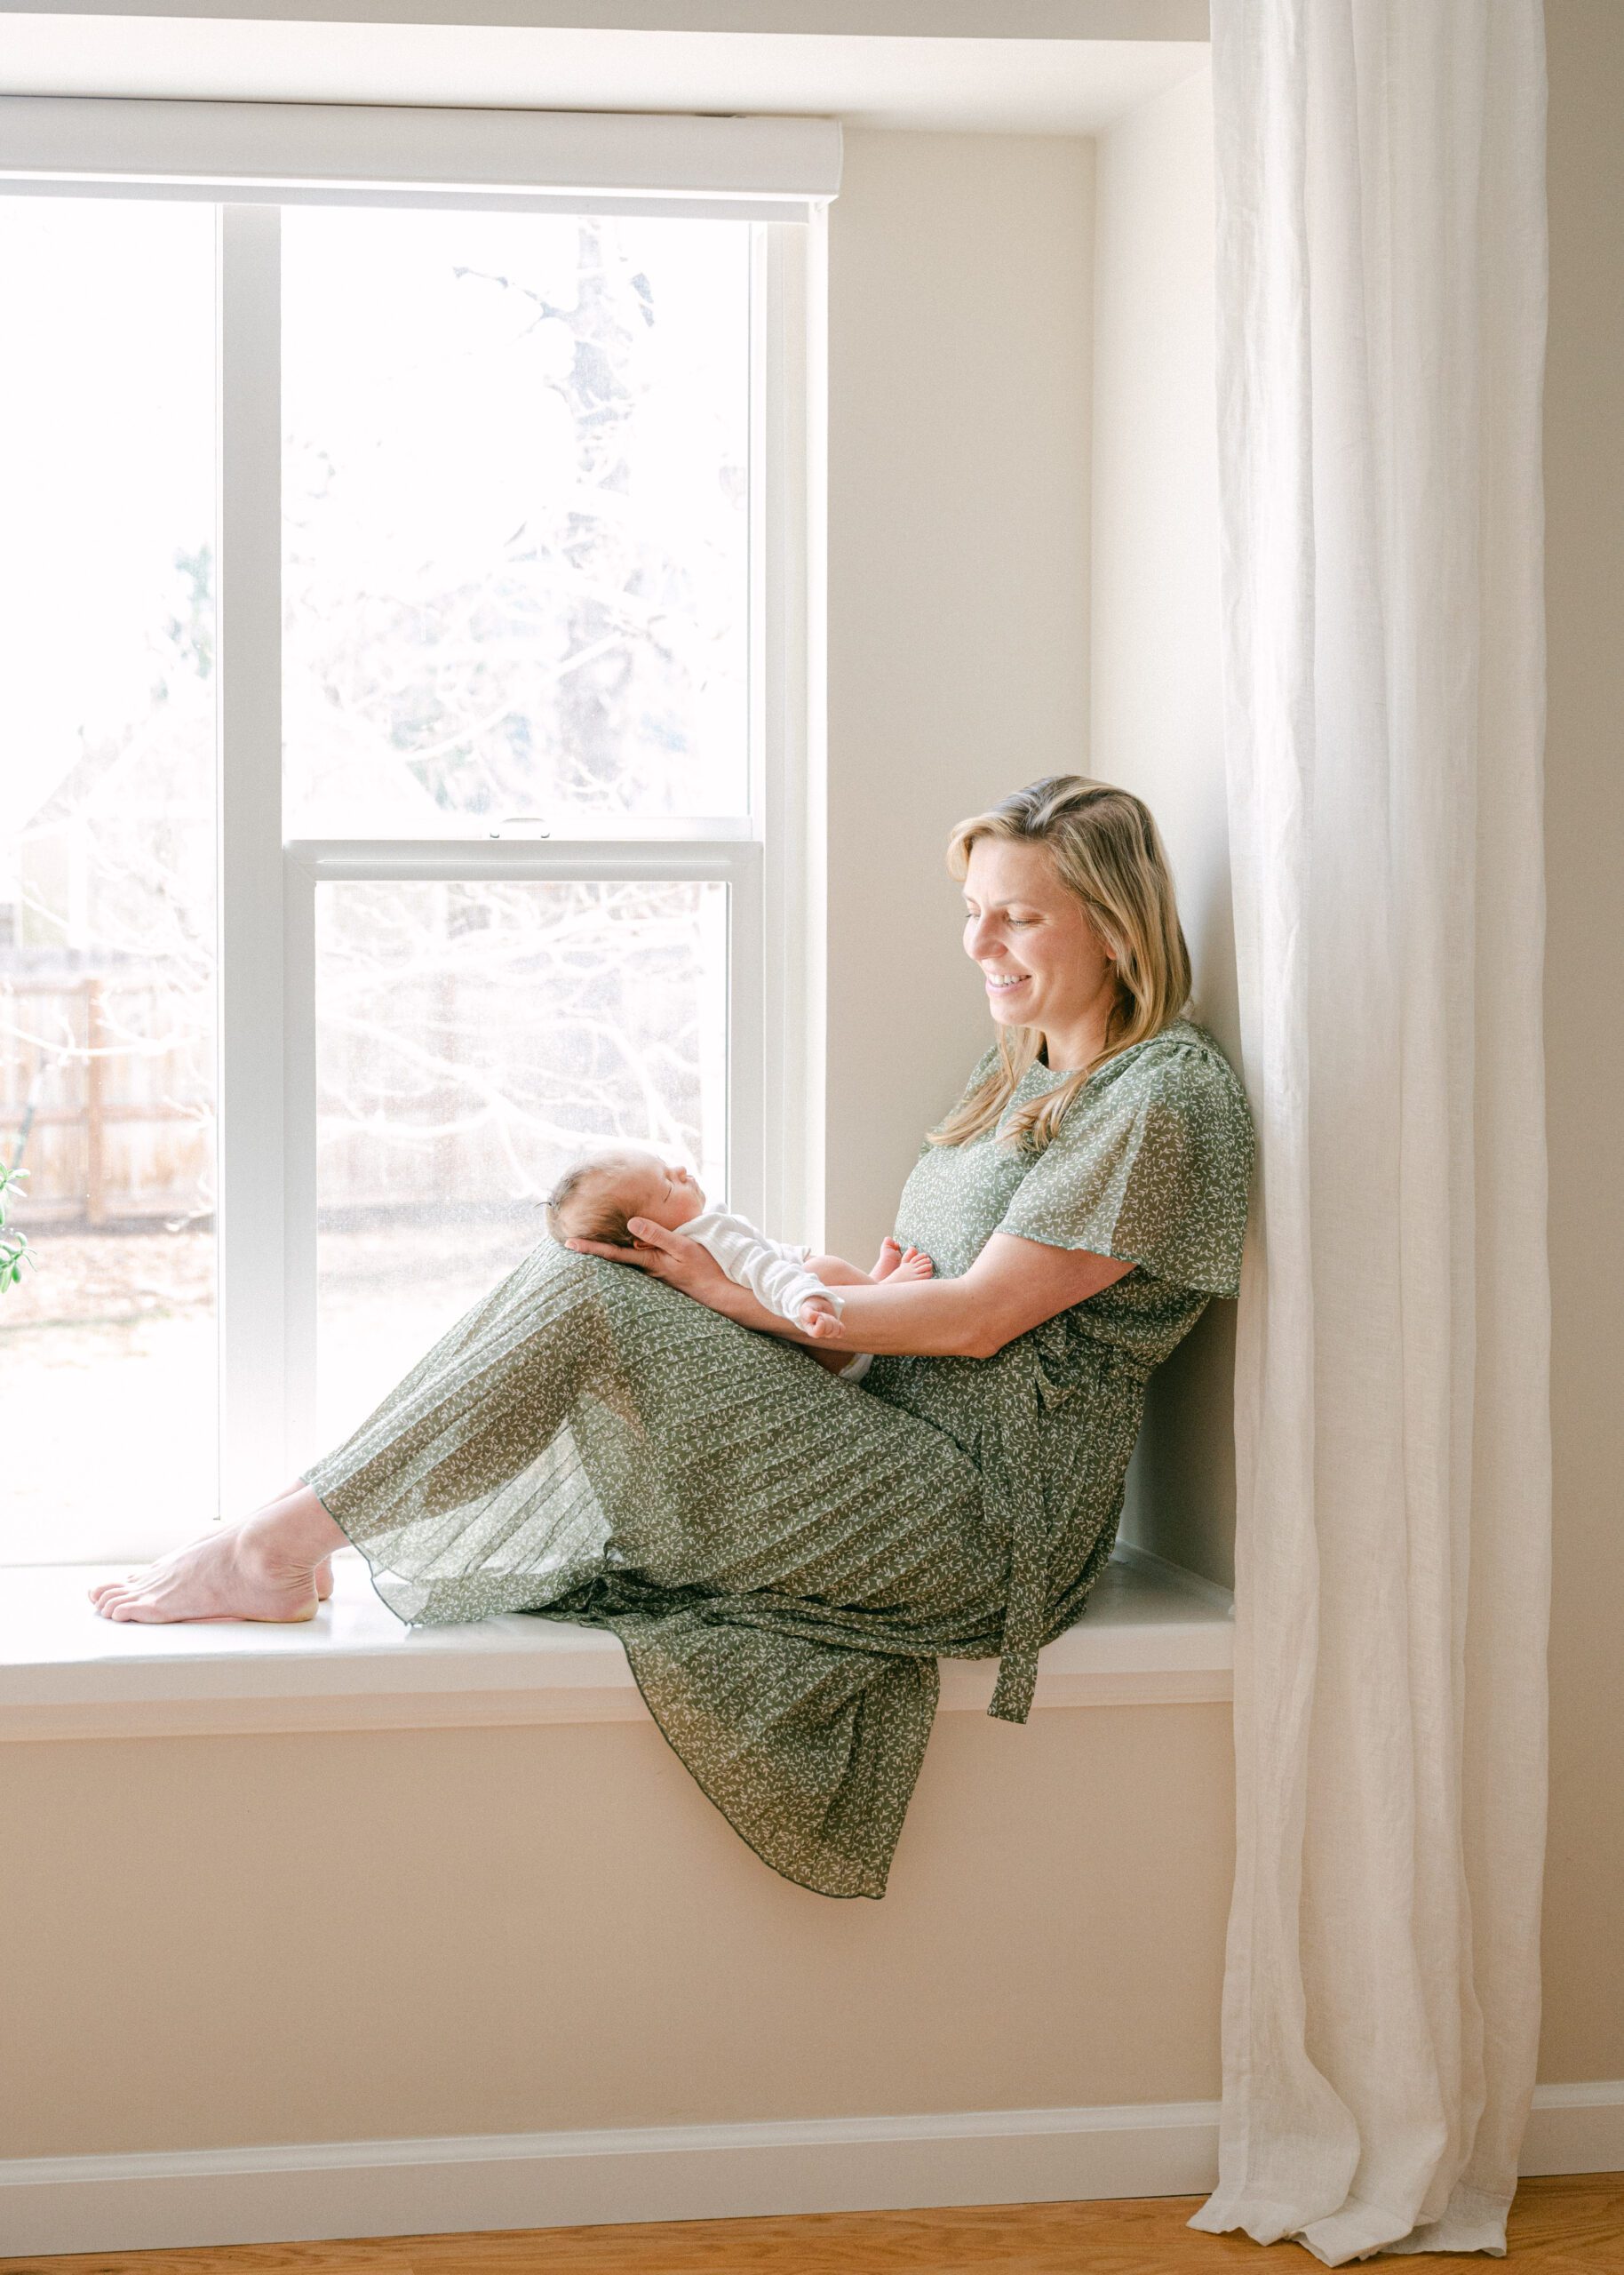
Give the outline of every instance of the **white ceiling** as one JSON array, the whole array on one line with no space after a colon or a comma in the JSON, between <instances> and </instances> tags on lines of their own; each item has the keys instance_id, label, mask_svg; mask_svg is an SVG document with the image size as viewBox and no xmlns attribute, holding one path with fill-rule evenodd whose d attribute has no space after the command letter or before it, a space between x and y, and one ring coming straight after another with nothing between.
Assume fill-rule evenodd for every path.
<instances>
[{"instance_id":1,"label":"white ceiling","mask_svg":"<svg viewBox=\"0 0 1624 2275\"><path fill-rule=\"evenodd\" d=\"M919 37L702 32L570 30L532 27L252 20L0 12L0 93L695 112L835 115L857 126L1089 135L1206 64L1205 42Z\"/></svg>"}]
</instances>

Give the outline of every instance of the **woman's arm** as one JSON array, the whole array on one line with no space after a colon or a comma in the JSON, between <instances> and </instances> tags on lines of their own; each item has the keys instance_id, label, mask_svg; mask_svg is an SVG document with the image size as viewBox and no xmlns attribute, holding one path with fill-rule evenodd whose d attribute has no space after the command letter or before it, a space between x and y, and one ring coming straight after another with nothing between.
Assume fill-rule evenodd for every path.
<instances>
[{"instance_id":1,"label":"woman's arm","mask_svg":"<svg viewBox=\"0 0 1624 2275\"><path fill-rule=\"evenodd\" d=\"M639 1266L743 1325L824 1350L990 1358L1016 1337L1123 1278L1133 1265L1090 1251L1068 1249L1009 1234L993 1233L969 1271L959 1278L841 1288L845 1315L815 1337L768 1309L726 1275L700 1245L640 1217L629 1225L639 1245L630 1250L577 1240L568 1247Z\"/></svg>"},{"instance_id":2,"label":"woman's arm","mask_svg":"<svg viewBox=\"0 0 1624 2275\"><path fill-rule=\"evenodd\" d=\"M1124 1277L1133 1265L1090 1251L1069 1249L1011 1235L993 1233L967 1273L958 1278L904 1282L886 1281L841 1290L845 1310L840 1321L823 1324L816 1339L822 1347L886 1353L991 1357L1016 1337Z\"/></svg>"}]
</instances>

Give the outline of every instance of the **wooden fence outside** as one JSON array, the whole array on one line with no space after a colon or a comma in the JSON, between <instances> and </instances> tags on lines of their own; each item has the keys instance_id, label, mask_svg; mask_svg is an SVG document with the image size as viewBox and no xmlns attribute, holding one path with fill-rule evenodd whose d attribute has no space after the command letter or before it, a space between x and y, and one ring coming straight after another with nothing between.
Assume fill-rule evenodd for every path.
<instances>
[{"instance_id":1,"label":"wooden fence outside","mask_svg":"<svg viewBox=\"0 0 1624 2275\"><path fill-rule=\"evenodd\" d=\"M681 1131L720 1124L720 1074L704 1074L689 1030L699 1017L696 981L661 974L657 956L607 988L569 971L537 1014L523 972L362 971L330 997L333 1011L318 1034L318 1138L322 1212L483 1214L545 1193L563 1161L584 1144L654 1126L661 1112ZM214 1185L214 991L174 969L133 962L83 971L0 971L0 1160L29 1171L19 1219L39 1231L203 1225L212 1220Z\"/></svg>"},{"instance_id":2,"label":"wooden fence outside","mask_svg":"<svg viewBox=\"0 0 1624 2275\"><path fill-rule=\"evenodd\" d=\"M172 1050L158 1053L129 1048L108 1019L108 996L163 993L173 1002L174 989L149 976L94 972L39 978L0 978L0 1018L4 1026L0 1095L0 1153L30 1170L24 1214L36 1224L75 1220L94 1228L124 1218L188 1217L210 1211L212 1156L211 1100L195 1068L187 1065L202 1036L183 1034Z\"/></svg>"}]
</instances>

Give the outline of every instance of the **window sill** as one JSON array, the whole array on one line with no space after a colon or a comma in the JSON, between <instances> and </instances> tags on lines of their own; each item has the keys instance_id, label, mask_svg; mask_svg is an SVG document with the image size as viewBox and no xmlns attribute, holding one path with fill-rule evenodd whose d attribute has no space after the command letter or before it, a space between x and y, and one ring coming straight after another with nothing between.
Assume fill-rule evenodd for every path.
<instances>
[{"instance_id":1,"label":"window sill","mask_svg":"<svg viewBox=\"0 0 1624 2275\"><path fill-rule=\"evenodd\" d=\"M337 1558L335 1596L313 1624L291 1627L230 1624L162 1626L103 1623L90 1610L84 1590L109 1568L64 1566L19 1569L5 1575L0 1619L0 1739L122 1738L645 1720L647 1714L617 1639L599 1631L513 1616L412 1632L397 1622L374 1595L358 1554L348 1551ZM1084 1620L1041 1652L1035 1707L1220 1702L1232 1696L1231 1600L1222 1590L1135 1549L1120 1549L1099 1584ZM997 1672L994 1661L942 1661L942 1708L985 1711Z\"/></svg>"}]
</instances>

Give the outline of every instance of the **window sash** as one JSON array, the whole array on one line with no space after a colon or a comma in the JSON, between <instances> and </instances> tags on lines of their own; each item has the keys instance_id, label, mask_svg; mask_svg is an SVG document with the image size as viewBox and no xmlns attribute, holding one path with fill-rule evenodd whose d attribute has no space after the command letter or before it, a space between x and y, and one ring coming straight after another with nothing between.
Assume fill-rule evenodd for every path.
<instances>
[{"instance_id":1,"label":"window sash","mask_svg":"<svg viewBox=\"0 0 1624 2275\"><path fill-rule=\"evenodd\" d=\"M186 196L235 203L458 204L557 210L681 214L803 223L839 189L842 132L836 120L789 117L712 117L378 106L0 96L0 189L35 194Z\"/></svg>"},{"instance_id":2,"label":"window sash","mask_svg":"<svg viewBox=\"0 0 1624 2275\"><path fill-rule=\"evenodd\" d=\"M312 1457L316 1321L315 885L327 879L714 879L728 884L728 1152L729 1202L788 1237L816 1241L822 1233L813 1010L821 999L813 952L809 849L818 842L819 810L808 754L808 434L816 409L808 361L808 286L816 228L757 227L753 237L751 318L750 816L705 820L581 816L561 820L549 837L283 840L282 817L280 217L276 205L232 202L219 208L219 850L218 1225L221 1508L255 1506Z\"/></svg>"},{"instance_id":3,"label":"window sash","mask_svg":"<svg viewBox=\"0 0 1624 2275\"><path fill-rule=\"evenodd\" d=\"M466 841L291 840L283 848L283 961L284 1002L282 1131L284 1345L280 1374L256 1378L261 1401L268 1382L279 1410L264 1415L237 1407L246 1444L282 1433L287 1447L283 1471L312 1444L316 1392L318 1110L316 1032L316 888L338 881L719 882L728 885L726 1158L728 1202L746 1214L761 1215L768 1143L764 1074L762 847L738 835L631 846L625 840L561 840L491 844ZM242 1177L253 1173L241 1157L244 1132L239 1128L235 1164ZM222 1221L221 1288L224 1297L228 1261Z\"/></svg>"}]
</instances>

